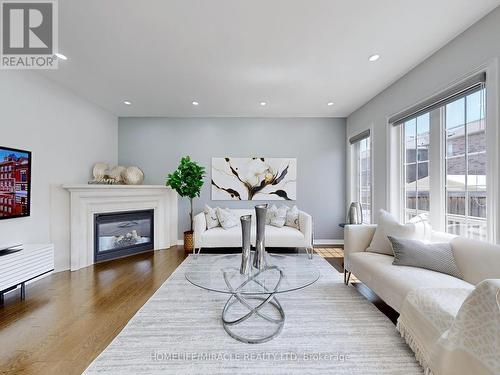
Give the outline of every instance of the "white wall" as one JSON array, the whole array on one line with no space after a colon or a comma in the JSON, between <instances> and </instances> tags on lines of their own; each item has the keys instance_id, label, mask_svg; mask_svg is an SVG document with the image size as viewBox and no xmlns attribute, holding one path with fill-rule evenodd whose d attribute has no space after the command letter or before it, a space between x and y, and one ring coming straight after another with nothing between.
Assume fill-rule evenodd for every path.
<instances>
[{"instance_id":1,"label":"white wall","mask_svg":"<svg viewBox=\"0 0 500 375\"><path fill-rule=\"evenodd\" d=\"M88 181L93 164L98 161L117 163L117 117L95 105L75 95L70 91L34 72L22 71L0 71L0 146L18 148L32 151L32 178L31 217L19 218L0 221L0 244L17 242L26 243L47 243L52 241L55 245L56 271L69 269L69 194L59 186L64 183L84 183Z\"/></svg>"},{"instance_id":2,"label":"white wall","mask_svg":"<svg viewBox=\"0 0 500 375\"><path fill-rule=\"evenodd\" d=\"M487 89L491 97L495 97L488 110L489 122L488 127L495 129L498 125L498 88L500 84L498 73L498 58L500 54L500 7L496 9L445 46L363 106L351 114L347 120L347 139L352 136L368 128L372 128L373 181L374 213L381 208L388 208L389 204L387 192L389 188L387 180L387 175L389 168L388 149L388 117L405 109L442 90L482 66L488 66L490 75ZM498 151L498 133L493 131L488 133L496 138L492 141ZM346 191L351 192L350 182L348 178ZM350 170L350 158L347 156L348 170ZM495 181L494 189L498 190L498 181ZM390 59L390 56L384 56L384 59ZM377 63L383 64L383 58Z\"/></svg>"}]
</instances>

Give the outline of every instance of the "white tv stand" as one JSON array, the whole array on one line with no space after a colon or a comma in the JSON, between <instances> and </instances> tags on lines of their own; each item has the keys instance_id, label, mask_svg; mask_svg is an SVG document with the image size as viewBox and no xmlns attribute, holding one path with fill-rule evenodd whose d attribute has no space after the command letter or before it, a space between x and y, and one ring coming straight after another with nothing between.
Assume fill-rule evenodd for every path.
<instances>
[{"instance_id":1,"label":"white tv stand","mask_svg":"<svg viewBox=\"0 0 500 375\"><path fill-rule=\"evenodd\" d=\"M4 301L4 294L21 286L21 299L25 299L26 294L25 289L25 284L30 281L54 270L54 248L52 244L24 244L21 251L12 252L2 255L0 252L0 306Z\"/></svg>"}]
</instances>

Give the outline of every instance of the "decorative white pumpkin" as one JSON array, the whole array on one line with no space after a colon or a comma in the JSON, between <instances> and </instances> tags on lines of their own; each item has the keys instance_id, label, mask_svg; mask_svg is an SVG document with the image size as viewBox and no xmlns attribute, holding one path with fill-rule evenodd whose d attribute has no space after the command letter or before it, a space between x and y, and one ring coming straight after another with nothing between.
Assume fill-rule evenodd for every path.
<instances>
[{"instance_id":1,"label":"decorative white pumpkin","mask_svg":"<svg viewBox=\"0 0 500 375\"><path fill-rule=\"evenodd\" d=\"M94 181L99 181L103 179L106 174L108 168L108 164L104 163L96 163L93 168L93 173Z\"/></svg>"},{"instance_id":2,"label":"decorative white pumpkin","mask_svg":"<svg viewBox=\"0 0 500 375\"><path fill-rule=\"evenodd\" d=\"M121 166L115 166L114 169L113 167L109 173L109 176L114 179L117 183L122 182L123 182L123 173L125 172L126 168L127 167Z\"/></svg>"},{"instance_id":3,"label":"decorative white pumpkin","mask_svg":"<svg viewBox=\"0 0 500 375\"><path fill-rule=\"evenodd\" d=\"M143 171L139 168L135 166L133 166L125 169L126 170L122 173L123 181L128 185L141 185L144 180L144 175Z\"/></svg>"}]
</instances>

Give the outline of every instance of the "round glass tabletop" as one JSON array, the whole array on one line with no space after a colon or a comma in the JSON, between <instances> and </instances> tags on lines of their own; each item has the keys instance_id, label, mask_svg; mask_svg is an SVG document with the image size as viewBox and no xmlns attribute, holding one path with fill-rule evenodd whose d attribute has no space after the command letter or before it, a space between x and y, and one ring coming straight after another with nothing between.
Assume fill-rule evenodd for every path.
<instances>
[{"instance_id":1,"label":"round glass tabletop","mask_svg":"<svg viewBox=\"0 0 500 375\"><path fill-rule=\"evenodd\" d=\"M306 253L300 253L286 254L272 254L266 253L266 268L262 270L252 268L250 275L240 275L241 254L216 255L206 254L200 254L193 258L185 275L186 279L197 287L221 293L251 295L289 292L309 286L319 279L320 273Z\"/></svg>"}]
</instances>

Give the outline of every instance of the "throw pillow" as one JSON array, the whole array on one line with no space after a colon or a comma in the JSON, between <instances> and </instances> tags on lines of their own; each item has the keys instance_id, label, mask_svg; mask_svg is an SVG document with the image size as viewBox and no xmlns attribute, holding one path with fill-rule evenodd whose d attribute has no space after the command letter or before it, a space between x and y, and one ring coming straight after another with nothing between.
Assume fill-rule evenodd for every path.
<instances>
[{"instance_id":1,"label":"throw pillow","mask_svg":"<svg viewBox=\"0 0 500 375\"><path fill-rule=\"evenodd\" d=\"M270 225L271 221L271 217L273 217L278 208L277 207L276 205L271 205L273 206L268 207L266 214L266 225Z\"/></svg>"},{"instance_id":2,"label":"throw pillow","mask_svg":"<svg viewBox=\"0 0 500 375\"><path fill-rule=\"evenodd\" d=\"M206 205L205 204L204 211L204 212L206 220L207 229L211 229L220 226L220 224L219 220L217 216L216 208L211 208L210 206Z\"/></svg>"},{"instance_id":3,"label":"throw pillow","mask_svg":"<svg viewBox=\"0 0 500 375\"><path fill-rule=\"evenodd\" d=\"M235 214L228 209L224 209L217 207L216 209L217 217L223 229L229 229L238 225L238 219Z\"/></svg>"},{"instance_id":4,"label":"throw pillow","mask_svg":"<svg viewBox=\"0 0 500 375\"><path fill-rule=\"evenodd\" d=\"M388 236L393 246L395 256L392 264L400 266L409 266L422 268L450 275L462 279L462 275L457 266L450 243L431 243L427 244L423 242L415 240L404 239Z\"/></svg>"},{"instance_id":5,"label":"throw pillow","mask_svg":"<svg viewBox=\"0 0 500 375\"><path fill-rule=\"evenodd\" d=\"M286 215L285 227L286 226L292 227L298 229L299 229L299 212L298 208L295 204L293 207L288 209Z\"/></svg>"},{"instance_id":6,"label":"throw pillow","mask_svg":"<svg viewBox=\"0 0 500 375\"><path fill-rule=\"evenodd\" d=\"M281 228L285 225L286 217L288 209L288 207L284 206L277 208L277 207L273 205L272 210L268 211L268 216L266 216L266 220L269 216L269 224L273 226Z\"/></svg>"},{"instance_id":7,"label":"throw pillow","mask_svg":"<svg viewBox=\"0 0 500 375\"><path fill-rule=\"evenodd\" d=\"M394 255L391 243L387 237L390 236L407 239L425 239L428 225L424 222L401 224L394 218L394 216L384 210L380 210L378 220L378 224L371 242L366 251L389 255Z\"/></svg>"}]
</instances>

